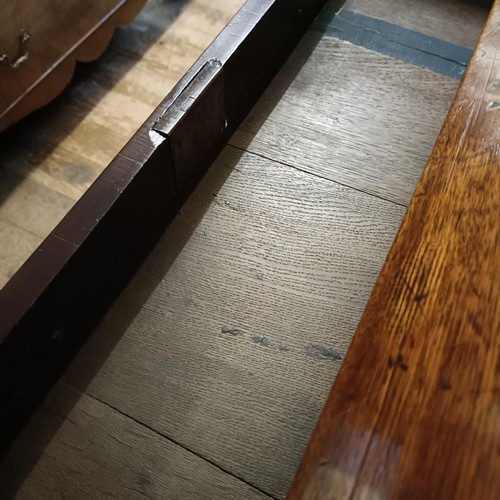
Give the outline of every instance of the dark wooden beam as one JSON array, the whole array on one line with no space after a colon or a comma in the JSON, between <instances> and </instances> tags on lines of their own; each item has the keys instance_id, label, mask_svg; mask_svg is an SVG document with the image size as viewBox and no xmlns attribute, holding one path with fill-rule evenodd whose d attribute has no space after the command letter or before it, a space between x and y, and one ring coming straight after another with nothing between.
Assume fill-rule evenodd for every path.
<instances>
[{"instance_id":1,"label":"dark wooden beam","mask_svg":"<svg viewBox=\"0 0 500 500\"><path fill-rule=\"evenodd\" d=\"M396 498L409 499L497 499L500 491L500 144L500 4L497 0L464 78L367 306L350 348L308 446L289 494L290 499Z\"/></svg>"},{"instance_id":2,"label":"dark wooden beam","mask_svg":"<svg viewBox=\"0 0 500 500\"><path fill-rule=\"evenodd\" d=\"M70 212L0 292L0 448L5 449L28 416L34 409L157 239L192 189L254 104L320 9L325 0L249 0L107 168Z\"/></svg>"}]
</instances>

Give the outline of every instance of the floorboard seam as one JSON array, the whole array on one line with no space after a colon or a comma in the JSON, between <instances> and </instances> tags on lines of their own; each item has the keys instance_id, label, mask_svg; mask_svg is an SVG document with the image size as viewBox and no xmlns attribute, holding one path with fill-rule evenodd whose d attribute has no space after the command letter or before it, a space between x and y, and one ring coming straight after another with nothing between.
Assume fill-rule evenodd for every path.
<instances>
[{"instance_id":1,"label":"floorboard seam","mask_svg":"<svg viewBox=\"0 0 500 500\"><path fill-rule=\"evenodd\" d=\"M84 392L85 395L106 406L132 421L156 434L162 438L167 440L191 454L203 460L216 468L226 474L249 486L262 494L273 500L280 500L276 497L275 497L261 488L225 469L213 461L202 455L188 448L181 443L145 423L138 420L132 416L124 412L111 404L110 404L91 394Z\"/></svg>"},{"instance_id":2,"label":"floorboard seam","mask_svg":"<svg viewBox=\"0 0 500 500\"><path fill-rule=\"evenodd\" d=\"M402 207L406 209L408 205L388 199L376 194L365 191L363 189L357 188L347 184L339 182L323 176L319 174L311 172L294 165L278 160L271 158L260 153L252 152L240 147L230 143L228 143L227 146L261 158L281 165L287 167L297 170L303 173L308 174L315 177L341 186L364 194L395 205Z\"/></svg>"}]
</instances>

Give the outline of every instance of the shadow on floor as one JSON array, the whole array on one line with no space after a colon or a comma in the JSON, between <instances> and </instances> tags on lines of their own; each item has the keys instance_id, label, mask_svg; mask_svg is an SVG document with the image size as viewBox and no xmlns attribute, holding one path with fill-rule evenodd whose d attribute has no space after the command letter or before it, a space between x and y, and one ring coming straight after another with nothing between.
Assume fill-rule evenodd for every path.
<instances>
[{"instance_id":1,"label":"shadow on floor","mask_svg":"<svg viewBox=\"0 0 500 500\"><path fill-rule=\"evenodd\" d=\"M177 225L169 229L161 236L148 260L148 265L139 269L135 276L133 293L135 301L120 309L125 312L119 317L113 316L113 329L101 329L89 338L97 355L85 357L85 363L78 364L78 370L69 368L67 380L57 385L25 427L0 464L0 489L5 499L15 497L33 468L38 465L39 460L82 395L131 324L145 302L174 263L212 203L215 195L219 192L244 152L242 149L231 163L223 165L219 162L214 166L215 172L201 180L199 184L190 196L199 199L198 203L192 204L189 216L189 224ZM292 68L288 66L285 77L290 85L322 37L321 33L308 34L307 48L302 47L300 60L296 59L296 65ZM260 126L278 103L282 95L273 94L273 100L266 103L265 114ZM144 268L152 266L150 259L154 260L155 275L140 276L144 273ZM62 101L66 98L63 94L50 108L64 107ZM50 109L44 109L40 113L50 115ZM126 292L116 299L123 302ZM190 192L185 192L184 201L188 198ZM75 390L67 390L68 383ZM33 122L32 127L39 126ZM283 93L287 86L283 86Z\"/></svg>"},{"instance_id":2,"label":"shadow on floor","mask_svg":"<svg viewBox=\"0 0 500 500\"><path fill-rule=\"evenodd\" d=\"M130 25L117 28L109 45L104 54L96 61L89 63L78 63L72 81L51 103L36 111L0 134L0 170L9 168L9 164L22 159L25 176L42 164L65 138L69 136L82 121L99 103L106 95L143 56L147 51L169 28L185 7L187 0L149 0L143 10ZM0 186L0 206L22 180L24 176L18 175L17 183L11 182L6 186ZM84 181L88 183L93 182L95 173L89 172Z\"/></svg>"}]
</instances>

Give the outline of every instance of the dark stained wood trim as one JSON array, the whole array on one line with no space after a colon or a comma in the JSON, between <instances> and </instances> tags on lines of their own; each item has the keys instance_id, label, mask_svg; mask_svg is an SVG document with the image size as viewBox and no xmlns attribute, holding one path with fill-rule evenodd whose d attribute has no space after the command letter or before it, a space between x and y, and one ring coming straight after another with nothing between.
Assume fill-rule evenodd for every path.
<instances>
[{"instance_id":1,"label":"dark stained wood trim","mask_svg":"<svg viewBox=\"0 0 500 500\"><path fill-rule=\"evenodd\" d=\"M0 448L5 449L21 426L81 344L165 228L187 196L254 104L320 9L325 0L249 0L144 124L70 212L0 292ZM189 106L185 101L186 93L196 98Z\"/></svg>"},{"instance_id":2,"label":"dark stained wood trim","mask_svg":"<svg viewBox=\"0 0 500 500\"><path fill-rule=\"evenodd\" d=\"M500 4L497 0L382 271L367 306L350 348L309 443L289 494L288 499L400 498L405 499L495 499L500 493L500 80Z\"/></svg>"}]
</instances>

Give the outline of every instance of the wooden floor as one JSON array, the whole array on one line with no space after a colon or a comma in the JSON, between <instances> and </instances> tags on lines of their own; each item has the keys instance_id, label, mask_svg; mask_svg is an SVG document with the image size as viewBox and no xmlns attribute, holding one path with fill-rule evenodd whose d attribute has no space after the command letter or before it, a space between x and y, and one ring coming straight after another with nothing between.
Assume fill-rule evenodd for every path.
<instances>
[{"instance_id":1,"label":"wooden floor","mask_svg":"<svg viewBox=\"0 0 500 500\"><path fill-rule=\"evenodd\" d=\"M0 490L6 498L130 498L235 499L284 497L410 198L460 81L334 36L320 23L316 23L196 190L150 256L23 433L0 468ZM133 45L146 55L132 66L125 30L119 32L103 61L83 70L79 80L53 108L61 110L57 120L43 112L29 120L28 130L38 130L31 154L51 158L35 169L20 144L8 148L9 167L2 169L9 195L0 208L0 222L15 235L19 211L13 200L39 199L63 214L102 166L168 89L183 70L183 54L189 46L193 57L224 23L231 9L222 14L209 1L154 2L133 27ZM433 2L348 0L344 9L472 49L488 12L471 2ZM34 206L23 219L35 241L42 225L54 224L40 220L41 206ZM159 36L166 24L155 9L183 9L164 35ZM67 106L84 111L69 133L62 117ZM62 142L46 146L49 136L37 120L48 120ZM56 150L73 155L73 170L55 162ZM114 73L107 57L129 59ZM171 52L161 65L158 60L162 40ZM195 22L200 27L198 43L187 37ZM145 102L130 100L140 87ZM159 31L140 31L142 27L154 22ZM50 186L50 195L43 197L40 186ZM0 258L11 246L0 243ZM99 87L97 99L86 92ZM173 76L165 75L167 59ZM336 19L326 13L327 25Z\"/></svg>"},{"instance_id":2,"label":"wooden floor","mask_svg":"<svg viewBox=\"0 0 500 500\"><path fill-rule=\"evenodd\" d=\"M146 8L130 26L118 29L109 49L98 62L78 66L74 81L56 101L0 136L0 288L6 282L69 210L203 51L245 1L227 0L215 3L208 0L149 0Z\"/></svg>"}]
</instances>

